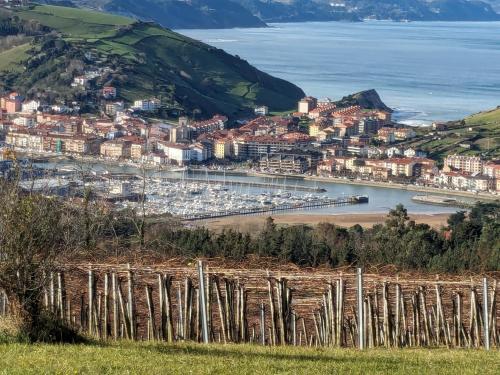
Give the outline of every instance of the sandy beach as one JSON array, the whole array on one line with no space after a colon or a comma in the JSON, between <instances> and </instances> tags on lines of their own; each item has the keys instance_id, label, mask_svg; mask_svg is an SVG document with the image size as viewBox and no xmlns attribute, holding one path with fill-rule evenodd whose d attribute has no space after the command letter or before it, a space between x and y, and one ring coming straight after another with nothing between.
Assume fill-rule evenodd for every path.
<instances>
[{"instance_id":1,"label":"sandy beach","mask_svg":"<svg viewBox=\"0 0 500 375\"><path fill-rule=\"evenodd\" d=\"M385 220L388 214L383 213L351 214L319 215L313 214L299 214L294 213L286 214L272 215L277 225L297 225L301 224L314 225L325 222L345 227L349 227L358 224L366 228L371 227L376 224L382 224ZM214 230L231 229L238 230L244 232L255 232L260 230L265 222L267 215L260 216L235 216L199 221L194 223L194 225L203 226ZM439 228L446 224L449 214L444 213L440 214L415 214L409 216L417 223L425 223L435 228Z\"/></svg>"}]
</instances>

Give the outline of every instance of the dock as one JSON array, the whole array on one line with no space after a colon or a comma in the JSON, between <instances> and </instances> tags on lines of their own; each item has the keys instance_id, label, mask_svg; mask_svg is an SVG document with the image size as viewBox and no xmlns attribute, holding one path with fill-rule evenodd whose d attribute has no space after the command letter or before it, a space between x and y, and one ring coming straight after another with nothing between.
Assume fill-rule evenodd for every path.
<instances>
[{"instance_id":1,"label":"dock","mask_svg":"<svg viewBox=\"0 0 500 375\"><path fill-rule=\"evenodd\" d=\"M291 205L289 204L277 206L264 207L255 209L250 209L231 211L219 212L215 212L211 214L203 215L191 215L183 216L181 220L188 221L194 221L233 216L250 215L258 215L269 214L287 211L312 209L317 208L323 208L337 206L342 206L359 204L368 203L370 199L366 196L347 196L349 197L322 199L320 201L306 202Z\"/></svg>"}]
</instances>

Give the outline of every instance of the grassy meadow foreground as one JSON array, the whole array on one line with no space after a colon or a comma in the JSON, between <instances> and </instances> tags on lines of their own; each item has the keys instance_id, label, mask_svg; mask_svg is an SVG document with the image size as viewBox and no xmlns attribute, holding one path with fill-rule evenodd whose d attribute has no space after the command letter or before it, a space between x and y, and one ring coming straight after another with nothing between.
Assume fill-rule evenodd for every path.
<instances>
[{"instance_id":1,"label":"grassy meadow foreground","mask_svg":"<svg viewBox=\"0 0 500 375\"><path fill-rule=\"evenodd\" d=\"M424 373L435 374L495 374L500 365L500 356L499 351L430 349L369 350L364 352L348 349L325 349L286 347L273 348L247 345L219 345L179 344L175 345L157 344L122 343L106 345L42 345L4 344L0 345L0 373L11 374L50 373L120 373L149 374L154 373L235 374L273 374L282 373L305 374L333 373L408 374Z\"/></svg>"}]
</instances>

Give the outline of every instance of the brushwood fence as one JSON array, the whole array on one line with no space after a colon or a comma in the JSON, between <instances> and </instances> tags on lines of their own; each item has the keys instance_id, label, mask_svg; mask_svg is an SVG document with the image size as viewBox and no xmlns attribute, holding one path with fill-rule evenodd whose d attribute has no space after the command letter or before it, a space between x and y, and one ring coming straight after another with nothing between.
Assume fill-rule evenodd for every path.
<instances>
[{"instance_id":1,"label":"brushwood fence","mask_svg":"<svg viewBox=\"0 0 500 375\"><path fill-rule=\"evenodd\" d=\"M295 345L369 348L380 347L424 347L445 346L451 348L500 348L499 309L497 302L497 282L494 277L454 277L440 278L386 276L352 271L346 272L331 271L317 272L285 271L273 272L257 269L226 269L209 266L199 262L193 265L177 267L136 267L101 264L83 265L67 265L49 276L44 293L43 306L67 324L90 336L105 340L111 339L150 340L171 342L184 341L228 343L251 343L263 345ZM6 294L0 291L0 315L8 315L8 302Z\"/></svg>"}]
</instances>

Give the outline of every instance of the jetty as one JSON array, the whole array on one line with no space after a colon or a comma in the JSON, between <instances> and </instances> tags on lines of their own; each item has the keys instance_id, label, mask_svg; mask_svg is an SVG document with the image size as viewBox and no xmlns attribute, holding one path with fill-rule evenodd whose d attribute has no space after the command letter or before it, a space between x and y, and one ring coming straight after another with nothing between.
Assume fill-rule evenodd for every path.
<instances>
[{"instance_id":1,"label":"jetty","mask_svg":"<svg viewBox=\"0 0 500 375\"><path fill-rule=\"evenodd\" d=\"M369 199L368 196L345 196L347 197L335 198L327 198L311 201L304 201L303 203L285 204L259 208L253 208L237 210L230 210L223 212L216 212L199 215L185 215L181 218L185 221L195 221L232 216L249 215L259 215L277 213L285 211L304 210L318 208L323 208L335 206L342 206L368 203Z\"/></svg>"},{"instance_id":2,"label":"jetty","mask_svg":"<svg viewBox=\"0 0 500 375\"><path fill-rule=\"evenodd\" d=\"M412 200L418 203L429 204L434 205L447 206L465 208L469 208L473 206L473 203L456 199L457 198L452 198L444 196L434 195L417 195L412 197Z\"/></svg>"}]
</instances>

